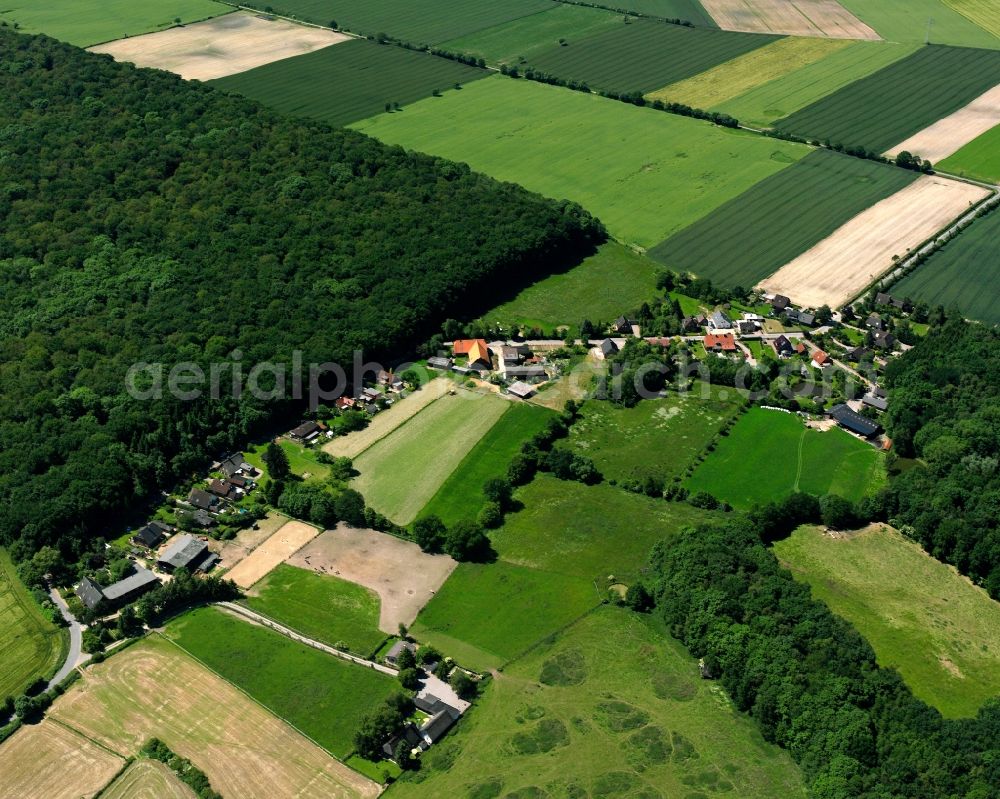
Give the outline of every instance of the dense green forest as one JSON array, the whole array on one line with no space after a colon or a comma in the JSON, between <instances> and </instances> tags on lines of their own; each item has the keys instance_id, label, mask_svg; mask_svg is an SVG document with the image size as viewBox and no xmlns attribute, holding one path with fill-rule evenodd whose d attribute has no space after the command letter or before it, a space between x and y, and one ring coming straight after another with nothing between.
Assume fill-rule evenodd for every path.
<instances>
[{"instance_id":1,"label":"dense green forest","mask_svg":"<svg viewBox=\"0 0 1000 799\"><path fill-rule=\"evenodd\" d=\"M69 558L153 491L202 467L223 449L239 443L295 407L249 399L136 402L125 393L124 376L134 361L205 363L240 359L245 365L287 359L295 348L306 361L351 363L353 349L372 359L399 353L437 328L445 317L489 294L496 278L514 284L590 249L605 237L601 225L575 204L548 200L471 172L467 167L389 147L356 133L274 114L257 104L160 71L142 70L47 39L0 29L0 539L20 559L46 543L58 543Z\"/></svg>"}]
</instances>

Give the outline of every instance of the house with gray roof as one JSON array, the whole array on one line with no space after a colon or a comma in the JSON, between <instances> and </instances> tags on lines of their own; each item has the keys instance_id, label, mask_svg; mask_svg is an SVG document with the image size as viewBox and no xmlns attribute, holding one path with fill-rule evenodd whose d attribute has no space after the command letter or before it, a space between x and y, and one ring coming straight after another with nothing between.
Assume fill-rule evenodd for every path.
<instances>
[{"instance_id":1,"label":"house with gray roof","mask_svg":"<svg viewBox=\"0 0 1000 799\"><path fill-rule=\"evenodd\" d=\"M129 603L161 584L159 578L151 571L141 566L134 566L132 574L103 589L104 598L113 606L118 607Z\"/></svg>"},{"instance_id":2,"label":"house with gray roof","mask_svg":"<svg viewBox=\"0 0 1000 799\"><path fill-rule=\"evenodd\" d=\"M76 587L75 592L85 607L90 610L96 609L104 600L104 595L100 586L89 577L84 577Z\"/></svg>"},{"instance_id":3,"label":"house with gray roof","mask_svg":"<svg viewBox=\"0 0 1000 799\"><path fill-rule=\"evenodd\" d=\"M206 543L188 534L178 536L157 560L157 565L165 571L172 572L180 567L193 571L199 568L206 559L209 553Z\"/></svg>"}]
</instances>

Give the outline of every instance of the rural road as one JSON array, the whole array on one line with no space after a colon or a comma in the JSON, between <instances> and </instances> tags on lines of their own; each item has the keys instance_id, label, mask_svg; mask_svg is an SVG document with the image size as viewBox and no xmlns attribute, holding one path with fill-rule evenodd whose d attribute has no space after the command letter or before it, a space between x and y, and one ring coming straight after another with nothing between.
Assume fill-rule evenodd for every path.
<instances>
[{"instance_id":1,"label":"rural road","mask_svg":"<svg viewBox=\"0 0 1000 799\"><path fill-rule=\"evenodd\" d=\"M82 626L71 613L68 606L56 589L52 588L49 596L59 609L62 615L69 625L70 643L67 656L61 668L49 682L47 688L51 689L67 677L79 663L82 653ZM89 654L85 659L89 659Z\"/></svg>"}]
</instances>

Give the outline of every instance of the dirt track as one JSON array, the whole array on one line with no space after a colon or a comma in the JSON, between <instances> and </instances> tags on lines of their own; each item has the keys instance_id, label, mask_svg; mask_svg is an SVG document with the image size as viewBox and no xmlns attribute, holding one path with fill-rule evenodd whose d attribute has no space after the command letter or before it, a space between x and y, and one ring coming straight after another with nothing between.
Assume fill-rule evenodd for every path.
<instances>
[{"instance_id":1,"label":"dirt track","mask_svg":"<svg viewBox=\"0 0 1000 799\"><path fill-rule=\"evenodd\" d=\"M319 529L300 521L289 521L258 546L231 570L224 575L242 588L248 588L261 579L278 565L283 562L319 534Z\"/></svg>"},{"instance_id":2,"label":"dirt track","mask_svg":"<svg viewBox=\"0 0 1000 799\"><path fill-rule=\"evenodd\" d=\"M877 277L892 267L894 254L904 258L907 252L935 234L968 209L969 205L989 195L986 190L969 184L934 176L922 176L911 185L854 217L831 235L760 283L765 291L787 295L805 307L817 307L826 304L835 309L855 296Z\"/></svg>"},{"instance_id":3,"label":"dirt track","mask_svg":"<svg viewBox=\"0 0 1000 799\"><path fill-rule=\"evenodd\" d=\"M199 23L98 45L90 49L94 52L111 54L116 60L173 72L187 79L208 80L242 72L258 66L310 52L351 38L332 31L262 17L246 12L236 12Z\"/></svg>"},{"instance_id":4,"label":"dirt track","mask_svg":"<svg viewBox=\"0 0 1000 799\"><path fill-rule=\"evenodd\" d=\"M878 34L834 0L702 0L702 4L722 29L758 33L778 33L805 36L851 39L880 40Z\"/></svg>"}]
</instances>

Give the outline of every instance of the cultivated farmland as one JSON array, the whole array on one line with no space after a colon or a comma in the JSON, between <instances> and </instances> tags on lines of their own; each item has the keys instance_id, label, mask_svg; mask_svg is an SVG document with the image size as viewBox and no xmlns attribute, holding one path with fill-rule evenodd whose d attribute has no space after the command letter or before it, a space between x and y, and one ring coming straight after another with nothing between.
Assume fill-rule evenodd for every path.
<instances>
[{"instance_id":1,"label":"cultivated farmland","mask_svg":"<svg viewBox=\"0 0 1000 799\"><path fill-rule=\"evenodd\" d=\"M88 668L84 677L51 707L50 716L122 756L134 755L149 737L158 737L181 756L188 757L207 774L214 788L225 796L267 799L289 795L314 799L350 799L377 796L378 786L336 761L330 755L162 637L154 635L102 663ZM81 785L72 785L74 798L80 795ZM13 740L0 749L2 759ZM34 765L34 776L46 772ZM202 613L219 613L206 609Z\"/></svg>"},{"instance_id":2,"label":"cultivated farmland","mask_svg":"<svg viewBox=\"0 0 1000 799\"><path fill-rule=\"evenodd\" d=\"M905 43L924 44L928 34L928 20L933 20L929 30L931 43L970 47L989 48L1000 48L1000 39L981 28L955 10L953 0L840 0L841 4L874 29L886 40Z\"/></svg>"},{"instance_id":3,"label":"cultivated farmland","mask_svg":"<svg viewBox=\"0 0 1000 799\"><path fill-rule=\"evenodd\" d=\"M985 30L996 36L1000 36L1000 7L992 0L944 0L949 6Z\"/></svg>"},{"instance_id":4,"label":"cultivated farmland","mask_svg":"<svg viewBox=\"0 0 1000 799\"><path fill-rule=\"evenodd\" d=\"M319 529L309 524L295 520L286 523L266 540L261 543L247 556L240 561L234 568L227 572L226 577L242 588L249 588L273 569L319 534Z\"/></svg>"},{"instance_id":5,"label":"cultivated farmland","mask_svg":"<svg viewBox=\"0 0 1000 799\"><path fill-rule=\"evenodd\" d=\"M873 40L879 38L878 34L848 11L837 0L702 0L704 6L722 29L758 33L775 33L809 37L823 37L847 39Z\"/></svg>"},{"instance_id":6,"label":"cultivated farmland","mask_svg":"<svg viewBox=\"0 0 1000 799\"><path fill-rule=\"evenodd\" d=\"M400 525L413 520L467 454L509 407L507 401L490 394L478 394L462 389L456 394L443 397L430 405L410 421L365 451L353 464L360 474L353 482L371 506Z\"/></svg>"},{"instance_id":7,"label":"cultivated farmland","mask_svg":"<svg viewBox=\"0 0 1000 799\"><path fill-rule=\"evenodd\" d=\"M715 22L698 0L615 0L614 7L633 11L650 16L668 19L678 19L687 21L699 27L717 27Z\"/></svg>"},{"instance_id":8,"label":"cultivated farmland","mask_svg":"<svg viewBox=\"0 0 1000 799\"><path fill-rule=\"evenodd\" d=\"M935 176L922 176L907 187L853 218L828 237L760 283L766 291L785 294L801 304L811 307L823 306L838 307L861 292L869 283L892 267L895 256L903 257L989 194L986 189Z\"/></svg>"},{"instance_id":9,"label":"cultivated farmland","mask_svg":"<svg viewBox=\"0 0 1000 799\"><path fill-rule=\"evenodd\" d=\"M882 152L946 116L962 108L1000 82L1000 51L938 46L928 46L918 50L908 57L850 85L776 122L777 129L804 136Z\"/></svg>"},{"instance_id":10,"label":"cultivated farmland","mask_svg":"<svg viewBox=\"0 0 1000 799\"><path fill-rule=\"evenodd\" d=\"M64 633L47 620L17 575L13 563L5 550L0 549L0 700L8 696L16 696L37 679L50 677L60 663L64 654L63 639Z\"/></svg>"},{"instance_id":11,"label":"cultivated farmland","mask_svg":"<svg viewBox=\"0 0 1000 799\"><path fill-rule=\"evenodd\" d=\"M813 595L827 603L833 611L850 621L871 644L881 665L896 668L915 694L950 717L974 716L980 705L1000 694L1000 610L987 593L951 567L934 559L917 544L889 527L876 525L859 532L833 537L814 527L802 527L789 538L774 544L775 552L797 577L811 585Z\"/></svg>"},{"instance_id":12,"label":"cultivated farmland","mask_svg":"<svg viewBox=\"0 0 1000 799\"><path fill-rule=\"evenodd\" d=\"M383 114L354 127L387 142L458 160L499 179L513 181L545 195L572 199L600 217L614 236L641 246L652 246L767 177L809 153L808 148L709 125L702 122L545 85L495 76L472 84L462 90L420 102L401 114Z\"/></svg>"},{"instance_id":13,"label":"cultivated farmland","mask_svg":"<svg viewBox=\"0 0 1000 799\"><path fill-rule=\"evenodd\" d=\"M956 306L968 317L990 324L1000 324L1000 307L996 301L1000 288L1000 270L996 267L1000 256L1000 211L994 210L988 215L975 221L972 226L933 255L923 264L892 288L894 294L948 307Z\"/></svg>"},{"instance_id":14,"label":"cultivated farmland","mask_svg":"<svg viewBox=\"0 0 1000 799\"><path fill-rule=\"evenodd\" d=\"M993 183L1000 182L1000 125L983 134L937 165L938 169L959 175Z\"/></svg>"},{"instance_id":15,"label":"cultivated farmland","mask_svg":"<svg viewBox=\"0 0 1000 799\"><path fill-rule=\"evenodd\" d=\"M215 608L197 609L170 623L164 633L183 649L341 759L351 752L353 735L362 717L374 706L398 690L398 683L386 674L347 661L300 643L271 630L248 622Z\"/></svg>"},{"instance_id":16,"label":"cultivated farmland","mask_svg":"<svg viewBox=\"0 0 1000 799\"><path fill-rule=\"evenodd\" d=\"M150 759L140 759L134 762L105 789L101 795L101 799L196 799L193 791L178 778L165 764Z\"/></svg>"},{"instance_id":17,"label":"cultivated farmland","mask_svg":"<svg viewBox=\"0 0 1000 799\"><path fill-rule=\"evenodd\" d=\"M691 28L646 20L634 20L629 23L573 42L565 47L557 45L533 57L530 62L531 67L546 73L588 84L592 88L622 92L637 91L645 93L693 76L774 41L775 37L744 34L705 28Z\"/></svg>"},{"instance_id":18,"label":"cultivated farmland","mask_svg":"<svg viewBox=\"0 0 1000 799\"><path fill-rule=\"evenodd\" d=\"M840 227L880 201L892 196L917 180L917 174L875 162L858 159L826 150L816 150L790 168L774 175L651 250L650 256L676 271L689 271L727 286L752 286L766 277L836 232ZM804 287L786 281L782 284L793 290L792 296L800 296ZM824 264L816 263L813 268L824 275L831 270ZM860 265L867 279L870 263L861 260ZM818 275L808 274L809 283L815 282ZM886 216L886 226L897 221Z\"/></svg>"},{"instance_id":19,"label":"cultivated farmland","mask_svg":"<svg viewBox=\"0 0 1000 799\"><path fill-rule=\"evenodd\" d=\"M857 501L885 480L883 456L870 445L837 428L821 431L806 427L797 416L777 411L753 408L747 412L685 483L690 492L705 491L739 509L748 509L756 504L765 504L798 490L820 496L830 493L837 494L851 501Z\"/></svg>"},{"instance_id":20,"label":"cultivated farmland","mask_svg":"<svg viewBox=\"0 0 1000 799\"><path fill-rule=\"evenodd\" d=\"M508 667L494 680L476 708L445 741L428 751L417 780L401 780L391 791L404 799L448 797L581 797L684 798L728 796L744 799L801 799L805 795L800 774L786 753L764 742L751 721L735 711L715 683L699 679L696 661L650 617L604 606Z\"/></svg>"},{"instance_id":21,"label":"cultivated farmland","mask_svg":"<svg viewBox=\"0 0 1000 799\"><path fill-rule=\"evenodd\" d=\"M384 111L386 104L397 103L401 106L431 96L434 90L445 90L487 76L489 72L453 61L392 46L383 46L364 40L352 40L339 46L320 50L292 59L277 62L219 80L214 86L250 97L285 113L316 118L334 125L344 125Z\"/></svg>"},{"instance_id":22,"label":"cultivated farmland","mask_svg":"<svg viewBox=\"0 0 1000 799\"><path fill-rule=\"evenodd\" d=\"M0 10L0 20L12 26L15 22L24 33L43 33L75 45L84 47L125 37L134 36L172 27L179 18L182 25L230 13L233 7L208 0L103 0L8 0Z\"/></svg>"},{"instance_id":23,"label":"cultivated farmland","mask_svg":"<svg viewBox=\"0 0 1000 799\"><path fill-rule=\"evenodd\" d=\"M239 12L196 24L107 43L91 48L95 52L109 54L119 61L173 72L187 79L208 80L241 72L349 40L346 36L332 31L290 23L284 20L263 18L249 13Z\"/></svg>"}]
</instances>

